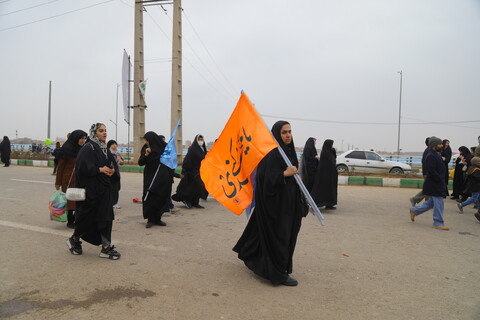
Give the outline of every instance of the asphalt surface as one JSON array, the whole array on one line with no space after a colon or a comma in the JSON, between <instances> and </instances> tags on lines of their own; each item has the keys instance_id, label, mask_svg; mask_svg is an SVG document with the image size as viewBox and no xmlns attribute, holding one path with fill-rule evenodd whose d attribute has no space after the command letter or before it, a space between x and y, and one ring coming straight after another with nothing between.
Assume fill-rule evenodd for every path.
<instances>
[{"instance_id":1,"label":"asphalt surface","mask_svg":"<svg viewBox=\"0 0 480 320\"><path fill-rule=\"evenodd\" d=\"M166 227L145 228L140 205L132 202L132 198L141 196L142 174L122 173L121 209L117 210L112 239L122 256L118 261L98 258L100 248L83 243L84 255L74 256L68 252L66 241L72 232L65 224L49 220L48 201L54 189L51 168L12 166L0 170L0 318L17 319L350 319L480 319L480 225L474 217L474 208L468 207L460 215L454 201L445 199L445 220L451 231L433 230L431 211L419 216L413 224L410 220L408 198L419 190L411 189L359 186L339 186L339 206L335 212L323 211L327 225L322 227L312 214L304 219L294 256L293 276L300 282L297 287L274 286L251 273L231 250L246 226L246 218L229 212L213 199L200 203L207 208L189 210L180 205L178 213L165 215Z\"/></svg>"}]
</instances>

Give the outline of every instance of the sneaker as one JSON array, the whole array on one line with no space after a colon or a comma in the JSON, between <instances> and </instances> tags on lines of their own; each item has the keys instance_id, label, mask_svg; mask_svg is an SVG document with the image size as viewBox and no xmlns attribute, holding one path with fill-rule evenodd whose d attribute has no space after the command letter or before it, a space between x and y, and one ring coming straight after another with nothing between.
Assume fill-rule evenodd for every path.
<instances>
[{"instance_id":1,"label":"sneaker","mask_svg":"<svg viewBox=\"0 0 480 320\"><path fill-rule=\"evenodd\" d=\"M115 209L121 209L121 207L117 204L119 203L113 205L114 210Z\"/></svg>"},{"instance_id":2,"label":"sneaker","mask_svg":"<svg viewBox=\"0 0 480 320\"><path fill-rule=\"evenodd\" d=\"M170 213L175 213L179 211L179 209L174 207L175 208L171 208L170 211Z\"/></svg>"},{"instance_id":3,"label":"sneaker","mask_svg":"<svg viewBox=\"0 0 480 320\"><path fill-rule=\"evenodd\" d=\"M461 214L462 212L463 214L463 205L462 207L461 203L457 203L457 206Z\"/></svg>"},{"instance_id":4,"label":"sneaker","mask_svg":"<svg viewBox=\"0 0 480 320\"><path fill-rule=\"evenodd\" d=\"M413 197L409 199L410 202L412 207L416 205L416 203Z\"/></svg>"},{"instance_id":5,"label":"sneaker","mask_svg":"<svg viewBox=\"0 0 480 320\"><path fill-rule=\"evenodd\" d=\"M75 241L72 235L67 241L67 245L70 251L73 255L81 255L83 252L81 244L82 242L78 240L79 241Z\"/></svg>"},{"instance_id":6,"label":"sneaker","mask_svg":"<svg viewBox=\"0 0 480 320\"><path fill-rule=\"evenodd\" d=\"M182 199L182 201L188 209L191 209L192 207L191 203L186 201L183 201Z\"/></svg>"},{"instance_id":7,"label":"sneaker","mask_svg":"<svg viewBox=\"0 0 480 320\"><path fill-rule=\"evenodd\" d=\"M113 260L117 260L120 258L121 254L114 249L116 248L112 245L111 245L106 248L104 248L102 247L99 257L103 258L107 258Z\"/></svg>"},{"instance_id":8,"label":"sneaker","mask_svg":"<svg viewBox=\"0 0 480 320\"><path fill-rule=\"evenodd\" d=\"M151 228L153 225L153 223L149 221L146 223L146 228Z\"/></svg>"},{"instance_id":9,"label":"sneaker","mask_svg":"<svg viewBox=\"0 0 480 320\"><path fill-rule=\"evenodd\" d=\"M433 225L432 227L436 229L448 231L446 230L449 230L449 227L442 225L444 226L438 225Z\"/></svg>"},{"instance_id":10,"label":"sneaker","mask_svg":"<svg viewBox=\"0 0 480 320\"><path fill-rule=\"evenodd\" d=\"M412 222L416 221L415 220L415 216L416 216L413 210L412 209L411 207L410 209L410 217Z\"/></svg>"}]
</instances>

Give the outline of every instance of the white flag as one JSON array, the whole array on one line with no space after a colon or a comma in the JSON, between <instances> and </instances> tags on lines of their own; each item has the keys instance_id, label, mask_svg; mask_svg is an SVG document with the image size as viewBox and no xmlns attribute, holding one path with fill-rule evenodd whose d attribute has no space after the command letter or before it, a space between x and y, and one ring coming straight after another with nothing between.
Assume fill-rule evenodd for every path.
<instances>
[{"instance_id":1,"label":"white flag","mask_svg":"<svg viewBox=\"0 0 480 320\"><path fill-rule=\"evenodd\" d=\"M139 88L141 93L144 100L146 100L145 98L145 94L147 82L148 79L144 79L146 80L140 82L139 84Z\"/></svg>"}]
</instances>

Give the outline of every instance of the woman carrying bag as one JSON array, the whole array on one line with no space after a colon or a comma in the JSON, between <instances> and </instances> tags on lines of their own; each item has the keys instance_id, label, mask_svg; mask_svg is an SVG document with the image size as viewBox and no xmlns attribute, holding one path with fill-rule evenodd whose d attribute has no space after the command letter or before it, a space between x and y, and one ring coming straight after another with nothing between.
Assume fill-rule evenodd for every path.
<instances>
[{"instance_id":1,"label":"woman carrying bag","mask_svg":"<svg viewBox=\"0 0 480 320\"><path fill-rule=\"evenodd\" d=\"M105 125L101 123L94 123L90 129L90 139L80 151L78 155L75 169L76 183L75 187L85 189L86 197L84 201L77 201L76 205L75 230L72 236L67 240L67 244L71 253L75 255L80 255L83 253L80 239L97 246L102 245L99 257L114 260L120 259L120 255L111 243L111 235L114 217L112 194L112 184L118 182L119 178L119 172L117 163L106 144L107 131Z\"/></svg>"},{"instance_id":2,"label":"woman carrying bag","mask_svg":"<svg viewBox=\"0 0 480 320\"><path fill-rule=\"evenodd\" d=\"M80 150L85 143L87 138L87 133L81 130L75 130L70 134L68 139L58 151L56 157L58 160L55 184L55 190L61 190L65 193L68 187L75 187L75 178L74 171L77 155ZM67 227L73 229L74 227L74 220L75 202L71 201L67 201Z\"/></svg>"}]
</instances>

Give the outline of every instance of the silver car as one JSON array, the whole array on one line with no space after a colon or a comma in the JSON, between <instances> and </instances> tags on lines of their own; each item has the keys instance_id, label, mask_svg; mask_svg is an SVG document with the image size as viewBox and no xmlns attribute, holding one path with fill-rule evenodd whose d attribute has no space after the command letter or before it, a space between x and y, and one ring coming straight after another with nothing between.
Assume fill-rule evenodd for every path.
<instances>
[{"instance_id":1,"label":"silver car","mask_svg":"<svg viewBox=\"0 0 480 320\"><path fill-rule=\"evenodd\" d=\"M362 150L350 150L338 156L336 166L338 172L349 172L347 171L370 173L380 173L403 174L408 171L411 171L411 166L403 163L386 160L374 151Z\"/></svg>"}]
</instances>

